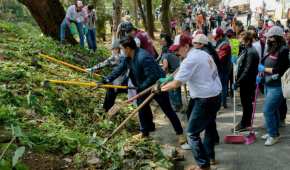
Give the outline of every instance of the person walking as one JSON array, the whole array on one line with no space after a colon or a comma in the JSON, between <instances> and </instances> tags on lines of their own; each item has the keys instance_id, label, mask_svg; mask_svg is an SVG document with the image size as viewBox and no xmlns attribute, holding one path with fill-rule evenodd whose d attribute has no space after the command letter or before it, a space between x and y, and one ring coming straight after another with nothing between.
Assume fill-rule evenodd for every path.
<instances>
[{"instance_id":1,"label":"person walking","mask_svg":"<svg viewBox=\"0 0 290 170\"><path fill-rule=\"evenodd\" d=\"M248 129L246 128L251 126L251 121L253 112L253 108L252 103L254 99L255 93L256 81L256 77L258 73L258 66L260 58L258 53L254 46L252 45L253 41L253 37L251 32L249 31L245 31L247 32L243 32L240 36L240 41L242 46L244 46L243 51L241 51L239 57L237 65L238 65L236 80L236 81L233 85L233 89L236 90L239 86L240 90L240 96L243 112L241 121L237 124L235 129L238 131L244 131Z\"/></svg>"},{"instance_id":2,"label":"person walking","mask_svg":"<svg viewBox=\"0 0 290 170\"><path fill-rule=\"evenodd\" d=\"M289 53L289 49L287 48L286 43L283 37L284 32L282 28L278 26L274 26L265 34L267 38L267 52L266 56L262 60L262 64L260 64L258 68L259 72L264 74L265 90L265 100L263 109L265 120L266 128L268 133L264 135L261 138L266 140L265 146L270 146L276 144L279 140L280 135L279 130L279 109L283 100L283 96L281 84L281 78L285 72L289 67L289 61L288 57Z\"/></svg>"},{"instance_id":3,"label":"person walking","mask_svg":"<svg viewBox=\"0 0 290 170\"><path fill-rule=\"evenodd\" d=\"M198 166L189 167L188 170L210 170L210 161L215 159L215 150L214 152L216 130L215 125L216 115L220 107L220 95L222 88L218 73L217 68L211 56L207 53L201 50L192 47L191 37L185 35L181 35L179 40L170 49L177 52L177 54L184 58L176 75L173 81L165 85L160 90L164 92L179 87L186 82L188 85L191 98L189 104L191 108L187 129L189 144L191 146L193 155ZM205 131L205 136L203 142L200 137L201 131Z\"/></svg>"},{"instance_id":4,"label":"person walking","mask_svg":"<svg viewBox=\"0 0 290 170\"><path fill-rule=\"evenodd\" d=\"M118 70L116 70L112 73L104 78L104 82L109 83L116 79L120 75L124 73L129 71L129 77L136 88L137 92L139 93L151 86L155 84L159 79L165 77L165 74L149 52L141 48L138 48L135 42L134 37L130 36L124 36L120 41L121 46L121 50L124 51L126 58L125 62L118 66ZM178 117L172 108L170 103L169 96L167 92L162 92L155 95L154 98L169 119L177 135L178 135L179 143L182 144L186 142L186 139L183 134L183 129L180 121ZM153 121L153 117L151 109L148 102L139 112L139 116L140 128L141 133L134 137L139 138L144 138L149 136L150 132L155 131L155 125ZM137 99L137 104L140 105L150 94L144 96Z\"/></svg>"},{"instance_id":5,"label":"person walking","mask_svg":"<svg viewBox=\"0 0 290 170\"><path fill-rule=\"evenodd\" d=\"M75 23L79 34L80 42L80 46L83 47L84 47L84 39L83 24L86 22L87 18L87 13L85 9L83 7L83 2L79 0L77 0L75 4L70 6L67 10L66 15L61 24L60 29L60 39L61 43L64 43L66 32L67 29L70 29L71 23Z\"/></svg>"}]
</instances>

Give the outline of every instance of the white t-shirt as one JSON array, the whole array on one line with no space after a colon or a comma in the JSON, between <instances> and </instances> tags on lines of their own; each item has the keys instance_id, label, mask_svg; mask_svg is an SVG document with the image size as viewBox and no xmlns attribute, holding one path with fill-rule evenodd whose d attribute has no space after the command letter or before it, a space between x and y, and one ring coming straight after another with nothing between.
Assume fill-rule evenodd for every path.
<instances>
[{"instance_id":1,"label":"white t-shirt","mask_svg":"<svg viewBox=\"0 0 290 170\"><path fill-rule=\"evenodd\" d=\"M87 16L87 12L84 7L80 12L77 12L76 10L76 6L74 5L72 5L67 9L66 18L68 18L73 21L80 22L84 22L84 21Z\"/></svg>"},{"instance_id":2,"label":"white t-shirt","mask_svg":"<svg viewBox=\"0 0 290 170\"><path fill-rule=\"evenodd\" d=\"M191 98L207 98L216 96L220 94L222 90L222 86L219 78L217 68L211 56L207 53L201 50L192 48L188 53L186 58L183 60L177 73L175 77L175 80L181 81L182 83L186 83L186 81L188 85Z\"/></svg>"}]
</instances>

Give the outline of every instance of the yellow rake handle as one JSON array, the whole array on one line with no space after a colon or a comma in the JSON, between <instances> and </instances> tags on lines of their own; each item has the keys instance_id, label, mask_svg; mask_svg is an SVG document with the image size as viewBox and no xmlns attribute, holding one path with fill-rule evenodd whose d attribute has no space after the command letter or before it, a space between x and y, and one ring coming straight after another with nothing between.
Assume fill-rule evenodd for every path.
<instances>
[{"instance_id":1,"label":"yellow rake handle","mask_svg":"<svg viewBox=\"0 0 290 170\"><path fill-rule=\"evenodd\" d=\"M94 82L86 82L70 81L54 80L48 80L49 83L60 84L76 85L80 86L91 87L109 88L125 89L128 89L128 86L113 85L107 84L98 84Z\"/></svg>"},{"instance_id":2,"label":"yellow rake handle","mask_svg":"<svg viewBox=\"0 0 290 170\"><path fill-rule=\"evenodd\" d=\"M81 72L87 72L87 70L78 66L73 65L68 63L54 58L44 54L39 54L39 56L47 59L48 60L52 61L56 63L61 64L65 66L69 67ZM100 76L99 74L93 73L94 76Z\"/></svg>"}]
</instances>

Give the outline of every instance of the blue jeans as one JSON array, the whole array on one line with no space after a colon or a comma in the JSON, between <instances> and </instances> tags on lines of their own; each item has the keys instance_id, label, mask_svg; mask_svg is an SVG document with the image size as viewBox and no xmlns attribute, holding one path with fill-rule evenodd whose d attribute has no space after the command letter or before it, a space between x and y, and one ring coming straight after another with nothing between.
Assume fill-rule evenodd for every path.
<instances>
[{"instance_id":1,"label":"blue jeans","mask_svg":"<svg viewBox=\"0 0 290 170\"><path fill-rule=\"evenodd\" d=\"M176 88L178 89L174 89L169 91L169 95L171 103L173 106L175 110L177 110L181 109L182 105L181 89L182 88Z\"/></svg>"},{"instance_id":2,"label":"blue jeans","mask_svg":"<svg viewBox=\"0 0 290 170\"><path fill-rule=\"evenodd\" d=\"M61 24L60 29L60 39L61 43L63 43L65 39L66 31L68 28L70 31L70 28L68 27L66 19L64 19ZM73 22L76 24L80 39L80 46L83 47L84 47L84 38L83 27L83 23Z\"/></svg>"},{"instance_id":3,"label":"blue jeans","mask_svg":"<svg viewBox=\"0 0 290 170\"><path fill-rule=\"evenodd\" d=\"M226 106L227 104L227 98L228 86L229 78L229 74L228 70L223 70L221 74L221 78L220 76L222 87L222 100L221 98L223 106Z\"/></svg>"},{"instance_id":4,"label":"blue jeans","mask_svg":"<svg viewBox=\"0 0 290 170\"><path fill-rule=\"evenodd\" d=\"M265 84L265 100L263 109L265 120L267 131L267 132L271 137L275 137L279 136L279 120L280 122L279 115L279 108L281 104L283 99L283 95L281 86L266 86Z\"/></svg>"},{"instance_id":5,"label":"blue jeans","mask_svg":"<svg viewBox=\"0 0 290 170\"><path fill-rule=\"evenodd\" d=\"M91 50L96 51L97 46L96 43L96 30L95 28L93 29L88 29L88 31L86 35L86 37L89 49L93 49Z\"/></svg>"},{"instance_id":6,"label":"blue jeans","mask_svg":"<svg viewBox=\"0 0 290 170\"><path fill-rule=\"evenodd\" d=\"M215 159L215 154L214 147L215 145L217 132L216 127L216 115L219 109L221 104L220 99L220 95L215 97L208 98L200 99L202 98L191 99L192 106L192 110L189 119L187 131L188 135L188 141L192 148L192 152L197 163L200 167L205 168L210 166L210 159ZM205 135L203 143L200 137L200 133L205 130Z\"/></svg>"}]
</instances>

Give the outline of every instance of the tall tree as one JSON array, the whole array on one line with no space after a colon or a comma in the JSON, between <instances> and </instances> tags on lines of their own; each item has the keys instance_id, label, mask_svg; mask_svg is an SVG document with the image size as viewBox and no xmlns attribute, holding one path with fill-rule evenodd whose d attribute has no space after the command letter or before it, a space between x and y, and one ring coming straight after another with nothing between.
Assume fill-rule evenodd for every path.
<instances>
[{"instance_id":1,"label":"tall tree","mask_svg":"<svg viewBox=\"0 0 290 170\"><path fill-rule=\"evenodd\" d=\"M115 39L117 35L116 36L118 25L120 24L121 20L122 4L122 0L113 0L113 40Z\"/></svg>"},{"instance_id":2,"label":"tall tree","mask_svg":"<svg viewBox=\"0 0 290 170\"><path fill-rule=\"evenodd\" d=\"M135 24L137 27L139 23L138 22L138 11L137 13L138 9L137 0L133 0L133 16L135 23Z\"/></svg>"},{"instance_id":3,"label":"tall tree","mask_svg":"<svg viewBox=\"0 0 290 170\"><path fill-rule=\"evenodd\" d=\"M152 11L152 0L147 0L145 1L146 9L146 15L147 27L147 31L151 38L154 39L154 19Z\"/></svg>"},{"instance_id":4,"label":"tall tree","mask_svg":"<svg viewBox=\"0 0 290 170\"><path fill-rule=\"evenodd\" d=\"M92 1L96 8L97 21L96 22L97 37L101 37L105 42L106 39L106 20L109 19L109 18L106 12L105 1L103 0L92 0Z\"/></svg>"},{"instance_id":5,"label":"tall tree","mask_svg":"<svg viewBox=\"0 0 290 170\"><path fill-rule=\"evenodd\" d=\"M42 1L36 0L18 0L18 1L26 6L29 10L31 14L38 24L42 32L46 35L51 37L55 39L59 39L59 35L60 27L61 23L65 16L65 11L62 5L59 0L40 0ZM71 36L70 37L69 35L68 40L71 44L77 44L76 40Z\"/></svg>"},{"instance_id":6,"label":"tall tree","mask_svg":"<svg viewBox=\"0 0 290 170\"><path fill-rule=\"evenodd\" d=\"M170 16L169 18L170 10L170 6L171 0L162 0L161 7L161 19L160 19L162 27L162 31L168 34L169 35L171 35L170 22Z\"/></svg>"},{"instance_id":7,"label":"tall tree","mask_svg":"<svg viewBox=\"0 0 290 170\"><path fill-rule=\"evenodd\" d=\"M140 12L141 18L142 16L143 25L146 31L148 30L147 25L147 19L145 15L145 14L141 0L137 0L137 4Z\"/></svg>"}]
</instances>

